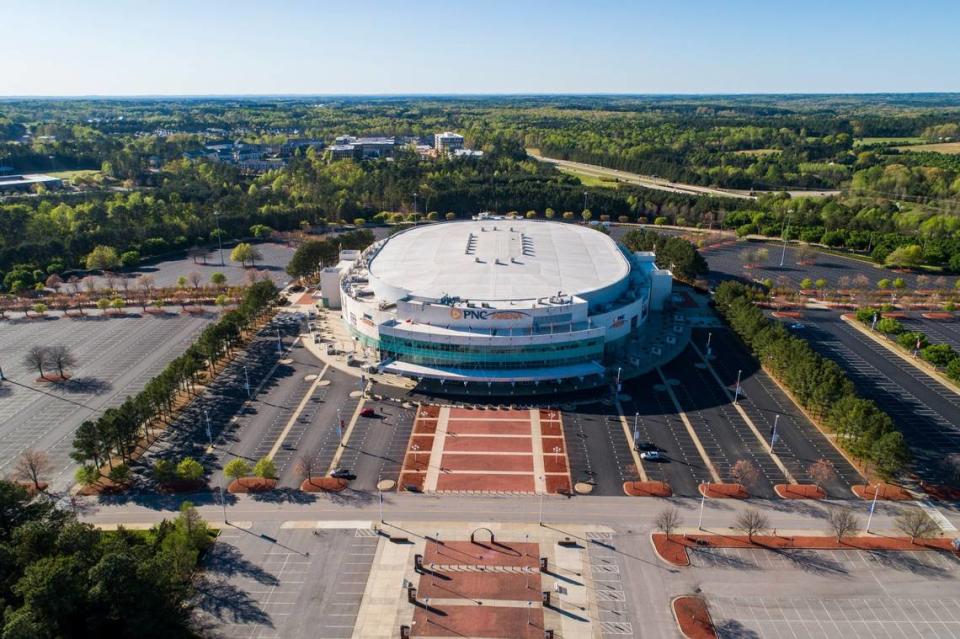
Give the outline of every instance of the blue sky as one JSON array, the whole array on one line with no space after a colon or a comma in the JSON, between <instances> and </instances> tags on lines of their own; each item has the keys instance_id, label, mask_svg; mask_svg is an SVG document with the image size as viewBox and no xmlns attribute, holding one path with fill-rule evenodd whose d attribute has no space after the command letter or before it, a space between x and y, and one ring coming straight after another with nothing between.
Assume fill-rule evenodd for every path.
<instances>
[{"instance_id":1,"label":"blue sky","mask_svg":"<svg viewBox=\"0 0 960 639\"><path fill-rule=\"evenodd\" d=\"M529 1L521 0L425 1L157 0L0 0L0 36L3 54L0 95L49 95L427 93L698 93L960 91L960 46L955 31L960 19L958 0L790 0Z\"/></svg>"}]
</instances>

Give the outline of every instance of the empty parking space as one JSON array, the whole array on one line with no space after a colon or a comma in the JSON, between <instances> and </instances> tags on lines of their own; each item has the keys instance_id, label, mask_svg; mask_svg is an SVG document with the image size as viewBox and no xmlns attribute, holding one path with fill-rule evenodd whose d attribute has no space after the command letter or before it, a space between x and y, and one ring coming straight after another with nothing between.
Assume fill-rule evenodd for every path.
<instances>
[{"instance_id":1,"label":"empty parking space","mask_svg":"<svg viewBox=\"0 0 960 639\"><path fill-rule=\"evenodd\" d=\"M960 322L953 320L946 321L942 320L933 320L922 318L918 313L914 313L900 320L908 330L923 332L931 343L942 343L950 345L955 351L960 351Z\"/></svg>"},{"instance_id":2,"label":"empty parking space","mask_svg":"<svg viewBox=\"0 0 960 639\"><path fill-rule=\"evenodd\" d=\"M274 524L262 529L244 530L227 526L203 562L204 575L197 585L196 605L200 623L214 626L219 636L255 639L298 637L312 637L320 639L351 638L379 540L376 536L361 535L354 529L336 530L282 529Z\"/></svg>"},{"instance_id":3,"label":"empty parking space","mask_svg":"<svg viewBox=\"0 0 960 639\"><path fill-rule=\"evenodd\" d=\"M960 636L960 599L943 598L921 599L888 597L864 598L839 596L830 598L716 597L710 598L709 605L714 622L718 627L718 636L724 639L737 637L782 638L818 637L838 639L863 638L935 638Z\"/></svg>"},{"instance_id":4,"label":"empty parking space","mask_svg":"<svg viewBox=\"0 0 960 639\"><path fill-rule=\"evenodd\" d=\"M823 311L808 312L808 326L802 333L815 350L837 362L849 376L861 394L874 401L893 418L913 452L914 460L913 470L919 478L930 484L945 484L947 471L942 464L945 452L960 450L960 423L955 416L960 415L960 397L932 380L926 375L845 323L836 314Z\"/></svg>"},{"instance_id":5,"label":"empty parking space","mask_svg":"<svg viewBox=\"0 0 960 639\"><path fill-rule=\"evenodd\" d=\"M850 498L850 486L864 481L860 474L819 430L811 423L763 370L757 367L756 362L735 335L725 330L714 330L710 336L712 356L708 361L727 388L736 389L737 371L741 372L741 396L738 402L767 442L773 442L773 450L797 482L813 482L807 469L819 459L829 460L836 471L836 478L825 483L824 487L830 497ZM694 330L694 342L705 357L708 331ZM776 442L772 441L776 424Z\"/></svg>"},{"instance_id":6,"label":"empty parking space","mask_svg":"<svg viewBox=\"0 0 960 639\"><path fill-rule=\"evenodd\" d=\"M578 407L564 412L562 422L573 481L591 484L595 495L623 495L623 482L636 479L636 471L632 454L613 402L598 403Z\"/></svg>"},{"instance_id":7,"label":"empty parking space","mask_svg":"<svg viewBox=\"0 0 960 639\"><path fill-rule=\"evenodd\" d=\"M215 318L214 314L195 316L180 315L171 310L169 315L157 317L140 315L109 319L96 317L69 319L50 312L51 319L28 321L4 321L0 330L0 350L4 375L8 380L0 386L0 471L6 472L18 456L27 448L46 450L55 469L51 484L54 489L65 489L72 481L74 463L70 458L74 430L84 420L94 418L107 408L122 403L127 397L135 394L171 360L182 353L206 324ZM30 346L64 344L76 355L77 363L68 382L60 384L37 382L38 372L25 366L21 360Z\"/></svg>"}]
</instances>

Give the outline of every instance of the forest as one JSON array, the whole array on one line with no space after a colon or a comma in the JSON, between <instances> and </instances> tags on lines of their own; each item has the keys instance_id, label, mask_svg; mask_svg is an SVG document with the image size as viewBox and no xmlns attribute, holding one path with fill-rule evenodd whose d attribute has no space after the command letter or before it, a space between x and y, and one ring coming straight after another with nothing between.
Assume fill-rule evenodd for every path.
<instances>
[{"instance_id":1,"label":"forest","mask_svg":"<svg viewBox=\"0 0 960 639\"><path fill-rule=\"evenodd\" d=\"M339 224L370 224L407 219L415 212L433 219L468 216L486 210L560 219L629 221L736 230L738 234L789 238L868 255L881 264L907 256L905 266L960 273L960 155L903 149L903 143L953 141L960 128L960 98L953 95L879 95L861 96L533 96L332 98L0 100L0 164L16 172L86 170L89 174L70 176L71 190L0 199L0 285L7 291L29 289L51 274L81 268L94 247L103 245L138 259L215 241L218 217L223 238L249 238L253 226L279 231ZM481 159L425 158L404 149L389 161L330 162L322 151L298 151L286 167L257 175L243 173L231 164L185 160L184 154L219 140L276 143L302 136L330 141L339 134L408 136L423 143L442 129L462 132L468 147L486 152ZM567 158L698 184L742 189L835 188L842 194L828 198L792 198L784 193L763 194L755 200L684 195L616 183L587 183L528 157L528 148L550 157Z\"/></svg>"}]
</instances>

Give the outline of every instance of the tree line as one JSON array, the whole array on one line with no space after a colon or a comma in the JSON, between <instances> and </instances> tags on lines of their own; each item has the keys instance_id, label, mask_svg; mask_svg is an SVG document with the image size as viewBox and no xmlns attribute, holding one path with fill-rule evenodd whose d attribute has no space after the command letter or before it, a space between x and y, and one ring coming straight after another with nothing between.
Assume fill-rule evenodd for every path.
<instances>
[{"instance_id":1,"label":"tree line","mask_svg":"<svg viewBox=\"0 0 960 639\"><path fill-rule=\"evenodd\" d=\"M52 499L31 499L22 485L0 480L0 554L3 558L3 577L0 581L0 602L4 609L1 636L5 639L29 639L102 637L183 639L196 636L191 623L189 602L194 593L193 577L200 558L213 541L209 529L189 503L184 504L179 516L173 521L166 520L147 531L133 532L122 529L106 533L78 520L75 512L58 508Z\"/></svg>"},{"instance_id":2,"label":"tree line","mask_svg":"<svg viewBox=\"0 0 960 639\"><path fill-rule=\"evenodd\" d=\"M726 281L717 286L715 298L718 311L775 378L785 385L800 404L835 434L837 443L845 450L858 459L872 464L881 475L889 477L898 473L910 459L910 452L893 420L872 401L859 396L852 383L837 364L815 352L806 341L790 334L782 323L768 319L754 303L763 297L763 291L738 282Z\"/></svg>"}]
</instances>

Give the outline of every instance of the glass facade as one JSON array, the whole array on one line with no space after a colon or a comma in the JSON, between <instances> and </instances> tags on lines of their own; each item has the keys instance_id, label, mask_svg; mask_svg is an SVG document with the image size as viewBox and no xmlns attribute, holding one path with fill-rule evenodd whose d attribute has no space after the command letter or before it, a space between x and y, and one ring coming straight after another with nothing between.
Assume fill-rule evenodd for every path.
<instances>
[{"instance_id":1,"label":"glass facade","mask_svg":"<svg viewBox=\"0 0 960 639\"><path fill-rule=\"evenodd\" d=\"M545 344L504 345L492 346L448 344L381 335L379 346L382 357L425 366L444 366L483 369L507 369L553 367L602 360L605 342L602 336L583 340Z\"/></svg>"}]
</instances>

